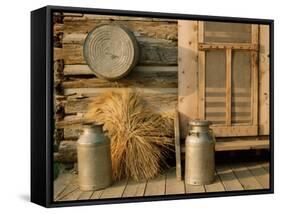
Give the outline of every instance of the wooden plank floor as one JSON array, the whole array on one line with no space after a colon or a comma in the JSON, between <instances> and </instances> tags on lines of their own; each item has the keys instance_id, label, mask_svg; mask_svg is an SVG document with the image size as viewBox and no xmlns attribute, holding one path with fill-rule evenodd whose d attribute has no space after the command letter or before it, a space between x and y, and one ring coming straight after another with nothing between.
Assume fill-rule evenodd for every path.
<instances>
[{"instance_id":1,"label":"wooden plank floor","mask_svg":"<svg viewBox=\"0 0 281 214\"><path fill-rule=\"evenodd\" d=\"M61 173L59 177L54 182L54 201L86 200L91 199L138 197L146 196L180 194L185 194L209 192L237 191L242 190L265 189L269 188L269 162L251 162L249 163L245 163L221 164L216 166L216 171L215 180L212 184L197 186L185 184L183 179L181 182L176 179L176 172L175 168L171 168L165 173L151 180L145 180L138 182L130 180L124 180L113 183L113 185L103 190L83 192L79 190L77 179L77 174L66 172Z\"/></svg>"}]
</instances>

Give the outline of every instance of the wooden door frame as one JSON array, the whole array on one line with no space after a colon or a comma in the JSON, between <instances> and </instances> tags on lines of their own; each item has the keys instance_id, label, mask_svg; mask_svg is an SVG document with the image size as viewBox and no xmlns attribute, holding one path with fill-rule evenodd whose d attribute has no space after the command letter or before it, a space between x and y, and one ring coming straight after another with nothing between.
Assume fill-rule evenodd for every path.
<instances>
[{"instance_id":1,"label":"wooden door frame","mask_svg":"<svg viewBox=\"0 0 281 214\"><path fill-rule=\"evenodd\" d=\"M259 26L256 24L251 24L252 28L251 43L204 43L204 22L199 20L198 25L198 115L200 119L205 119L205 104L206 98L205 96L206 86L205 82L206 78L206 58L205 60L206 50L226 50L226 125L213 125L212 128L218 137L243 136L254 136L258 134L258 58L259 44L258 46L259 38ZM241 50L250 51L251 55L251 124L231 124L231 76L232 54L233 50Z\"/></svg>"}]
</instances>

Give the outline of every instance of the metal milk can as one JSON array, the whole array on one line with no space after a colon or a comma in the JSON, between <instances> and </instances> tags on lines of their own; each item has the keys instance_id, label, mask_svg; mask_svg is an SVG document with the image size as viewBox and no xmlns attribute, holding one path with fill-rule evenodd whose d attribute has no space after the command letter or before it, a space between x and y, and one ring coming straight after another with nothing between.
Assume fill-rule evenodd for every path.
<instances>
[{"instance_id":1,"label":"metal milk can","mask_svg":"<svg viewBox=\"0 0 281 214\"><path fill-rule=\"evenodd\" d=\"M78 181L80 190L85 191L96 190L104 188L109 186L112 182L112 167L110 145L110 141L108 137L104 134L103 129L103 124L92 124L88 124L83 133L80 137L77 143L78 167Z\"/></svg>"},{"instance_id":2,"label":"metal milk can","mask_svg":"<svg viewBox=\"0 0 281 214\"><path fill-rule=\"evenodd\" d=\"M215 139L212 131L209 127L211 124L211 122L203 120L194 120L189 123L190 129L185 142L185 183L193 185L201 185L208 184L212 183L214 179L215 169L215 161L214 157L215 149Z\"/></svg>"}]
</instances>

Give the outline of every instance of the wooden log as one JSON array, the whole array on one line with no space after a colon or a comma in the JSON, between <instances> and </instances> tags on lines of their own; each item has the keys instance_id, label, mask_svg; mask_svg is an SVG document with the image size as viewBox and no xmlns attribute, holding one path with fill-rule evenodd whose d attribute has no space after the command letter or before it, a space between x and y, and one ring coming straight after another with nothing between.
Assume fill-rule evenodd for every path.
<instances>
[{"instance_id":1,"label":"wooden log","mask_svg":"<svg viewBox=\"0 0 281 214\"><path fill-rule=\"evenodd\" d=\"M81 13L75 13L65 12L62 14L65 20L66 19L69 17L82 17L85 15Z\"/></svg>"},{"instance_id":2,"label":"wooden log","mask_svg":"<svg viewBox=\"0 0 281 214\"><path fill-rule=\"evenodd\" d=\"M59 33L62 33L63 31L64 25L61 23L55 23L53 26L53 32L55 35Z\"/></svg>"},{"instance_id":3,"label":"wooden log","mask_svg":"<svg viewBox=\"0 0 281 214\"><path fill-rule=\"evenodd\" d=\"M83 122L85 121L81 119L80 121L79 119L77 120L65 121L61 121L57 123L57 127L63 128L63 136L65 140L77 140L78 138L82 133L84 128ZM154 134L152 133L151 133L149 134Z\"/></svg>"},{"instance_id":4,"label":"wooden log","mask_svg":"<svg viewBox=\"0 0 281 214\"><path fill-rule=\"evenodd\" d=\"M127 88L125 87L156 88L177 88L178 82L177 75L175 72L171 73L163 72L164 73L149 72L151 73L145 72L146 73L136 72L131 72L128 76L121 79L117 81L111 81L98 78L83 78L73 77L63 82L63 87L66 88L103 88L118 87L122 87Z\"/></svg>"},{"instance_id":5,"label":"wooden log","mask_svg":"<svg viewBox=\"0 0 281 214\"><path fill-rule=\"evenodd\" d=\"M61 141L59 147L59 149L58 154L56 158L58 162L65 163L72 163L77 161L77 156L76 141Z\"/></svg>"},{"instance_id":6,"label":"wooden log","mask_svg":"<svg viewBox=\"0 0 281 214\"><path fill-rule=\"evenodd\" d=\"M170 76L168 75L175 76L173 75L177 76L178 67L176 66L136 66L132 71L131 73L134 74L136 73L140 75L147 75L147 73L154 73L155 75L164 76ZM81 64L75 65L71 65L65 64L64 67L64 76L78 76L82 77L85 76L89 77L94 76L95 78L95 75L89 67L89 66L85 64L79 65Z\"/></svg>"},{"instance_id":7,"label":"wooden log","mask_svg":"<svg viewBox=\"0 0 281 214\"><path fill-rule=\"evenodd\" d=\"M59 23L63 23L63 16L61 12L56 12L52 13L52 23L55 24Z\"/></svg>"},{"instance_id":8,"label":"wooden log","mask_svg":"<svg viewBox=\"0 0 281 214\"><path fill-rule=\"evenodd\" d=\"M79 127L66 127L63 129L64 133L64 139L67 140L77 140L79 136L83 133L83 127L82 125Z\"/></svg>"},{"instance_id":9,"label":"wooden log","mask_svg":"<svg viewBox=\"0 0 281 214\"><path fill-rule=\"evenodd\" d=\"M127 16L122 16L106 15L88 14L82 14L64 13L65 19L66 20L77 20L75 21L82 20L109 20L113 21L113 20L132 21L145 21L149 22L153 21L160 22L177 22L177 19L156 18L145 17Z\"/></svg>"},{"instance_id":10,"label":"wooden log","mask_svg":"<svg viewBox=\"0 0 281 214\"><path fill-rule=\"evenodd\" d=\"M158 111L164 113L165 111L169 111L175 108L177 103L177 94L175 93L151 94L147 93L143 95L144 99L144 103L148 106L149 106L154 109L152 110ZM70 114L79 112L84 113L88 110L88 106L90 102L91 102L95 99L95 95L94 97L90 97L83 99L75 98L69 99L65 102L64 107L65 105L65 113Z\"/></svg>"},{"instance_id":11,"label":"wooden log","mask_svg":"<svg viewBox=\"0 0 281 214\"><path fill-rule=\"evenodd\" d=\"M95 96L101 93L110 92L110 91L119 92L124 90L127 88L70 88L64 90L64 94L65 96L69 96L74 94L87 96L88 97ZM145 94L161 94L170 93L177 94L177 88L139 88L135 87L134 90L140 93Z\"/></svg>"},{"instance_id":12,"label":"wooden log","mask_svg":"<svg viewBox=\"0 0 281 214\"><path fill-rule=\"evenodd\" d=\"M156 39L145 37L137 37L138 44L140 49L140 54L138 64L147 65L147 64L164 65L177 65L177 43L169 40L161 39ZM86 64L83 54L83 46L84 40L86 37L86 33L83 38L79 37L79 38L73 37L69 40L64 38L63 43L63 56L66 64Z\"/></svg>"},{"instance_id":13,"label":"wooden log","mask_svg":"<svg viewBox=\"0 0 281 214\"><path fill-rule=\"evenodd\" d=\"M66 18L64 20L64 30L65 34L78 33L83 33L85 34L91 31L95 27L102 24L113 24L125 26L136 34L149 37L162 39L166 39L177 40L177 21L161 21L163 22L156 21L151 21L129 20L114 20L109 18L107 19L89 19L89 16L85 16L82 18L74 18L74 17L70 19Z\"/></svg>"},{"instance_id":14,"label":"wooden log","mask_svg":"<svg viewBox=\"0 0 281 214\"><path fill-rule=\"evenodd\" d=\"M64 55L63 53L63 49L61 48L55 47L53 50L53 60L55 61L56 60L63 59Z\"/></svg>"}]
</instances>

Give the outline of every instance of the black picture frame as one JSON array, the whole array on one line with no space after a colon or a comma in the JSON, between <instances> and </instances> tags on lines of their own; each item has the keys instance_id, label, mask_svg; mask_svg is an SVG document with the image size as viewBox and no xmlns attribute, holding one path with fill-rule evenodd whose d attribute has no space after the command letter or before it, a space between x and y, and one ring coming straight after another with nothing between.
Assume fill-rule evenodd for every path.
<instances>
[{"instance_id":1,"label":"black picture frame","mask_svg":"<svg viewBox=\"0 0 281 214\"><path fill-rule=\"evenodd\" d=\"M257 19L229 17L194 15L136 11L114 10L105 9L53 6L47 6L31 12L31 202L47 207L55 207L84 205L105 204L167 200L232 196L243 195L266 194L274 192L274 97L274 66L274 21L269 19ZM263 190L256 190L236 191L213 193L200 193L187 195L153 196L137 198L91 200L64 202L55 202L52 200L53 190L53 168L52 164L53 156L53 148L52 144L53 138L53 77L52 66L53 53L52 30L52 12L64 12L109 15L119 15L148 17L190 20L237 22L260 24L266 24L270 26L270 122L270 176L270 188Z\"/></svg>"}]
</instances>

